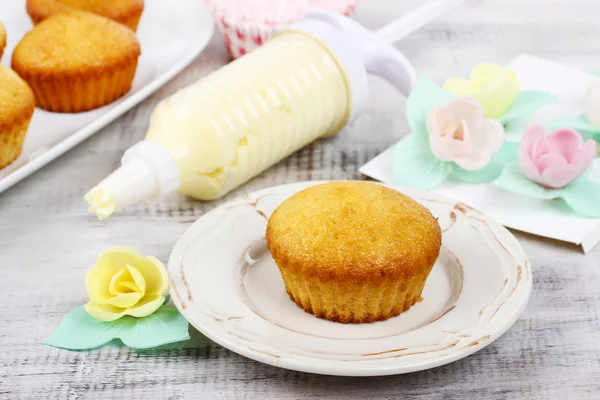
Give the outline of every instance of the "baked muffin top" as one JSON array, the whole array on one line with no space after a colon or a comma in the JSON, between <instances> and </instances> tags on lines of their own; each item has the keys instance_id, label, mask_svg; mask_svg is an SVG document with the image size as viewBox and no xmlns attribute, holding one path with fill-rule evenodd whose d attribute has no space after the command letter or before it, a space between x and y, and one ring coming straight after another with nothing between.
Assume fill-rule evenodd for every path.
<instances>
[{"instance_id":1,"label":"baked muffin top","mask_svg":"<svg viewBox=\"0 0 600 400\"><path fill-rule=\"evenodd\" d=\"M441 232L437 221L426 208L410 198L394 190L374 183L364 182L331 182L310 187L294 195L280 205L270 217L267 228L267 241L269 249L276 259L283 259L286 265L301 269L304 274L317 274L323 278L379 276L411 276L421 271L428 272L438 256L441 245Z\"/></svg>"},{"instance_id":2,"label":"baked muffin top","mask_svg":"<svg viewBox=\"0 0 600 400\"><path fill-rule=\"evenodd\" d=\"M39 19L44 19L55 13L71 9L86 11L104 16L117 21L125 21L131 14L142 13L144 6L144 0L27 0L27 12Z\"/></svg>"},{"instance_id":3,"label":"baked muffin top","mask_svg":"<svg viewBox=\"0 0 600 400\"><path fill-rule=\"evenodd\" d=\"M133 31L122 25L105 17L82 11L69 10L55 14L41 22L25 35L13 53L12 62L13 68L21 74L25 72L40 73L65 72L81 72L115 66L132 57L138 57L140 53L140 46Z\"/></svg>"},{"instance_id":4,"label":"baked muffin top","mask_svg":"<svg viewBox=\"0 0 600 400\"><path fill-rule=\"evenodd\" d=\"M4 66L0 65L0 131L4 127L17 122L22 118L29 118L35 106L34 94L25 81L24 81L12 70Z\"/></svg>"}]
</instances>

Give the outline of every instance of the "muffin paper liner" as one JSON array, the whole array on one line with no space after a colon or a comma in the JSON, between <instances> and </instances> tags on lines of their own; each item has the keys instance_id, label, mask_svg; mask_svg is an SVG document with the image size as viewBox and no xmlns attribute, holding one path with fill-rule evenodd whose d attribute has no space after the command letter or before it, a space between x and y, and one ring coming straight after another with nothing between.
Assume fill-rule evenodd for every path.
<instances>
[{"instance_id":1,"label":"muffin paper liner","mask_svg":"<svg viewBox=\"0 0 600 400\"><path fill-rule=\"evenodd\" d=\"M12 163L20 155L27 131L30 122L33 114L33 106L31 112L23 118L18 121L7 129L5 128L0 129L0 169Z\"/></svg>"},{"instance_id":2,"label":"muffin paper liner","mask_svg":"<svg viewBox=\"0 0 600 400\"><path fill-rule=\"evenodd\" d=\"M137 54L117 66L105 68L99 71L85 72L78 74L57 73L52 76L26 71L17 71L22 78L28 83L34 93L37 107L48 111L59 112L80 112L95 109L110 103L125 95L130 89L136 71L138 59Z\"/></svg>"},{"instance_id":3,"label":"muffin paper liner","mask_svg":"<svg viewBox=\"0 0 600 400\"><path fill-rule=\"evenodd\" d=\"M322 281L317 277L303 276L284 266L280 267L280 271L289 296L296 304L307 312L321 318L336 322L347 323L365 323L385 320L398 315L419 301L429 271L424 275L417 275L401 281L390 279L376 284L369 282L359 285L340 280Z\"/></svg>"},{"instance_id":4,"label":"muffin paper liner","mask_svg":"<svg viewBox=\"0 0 600 400\"><path fill-rule=\"evenodd\" d=\"M284 26L288 25L299 19L308 8L324 8L340 12L348 17L354 13L358 0L307 0L304 7L290 7L287 13L264 11L259 19L254 15L245 16L242 12L235 16L234 4L226 4L221 0L205 0L215 17L215 23L223 35L228 52L234 58L238 58L260 46L269 39L271 35Z\"/></svg>"}]
</instances>

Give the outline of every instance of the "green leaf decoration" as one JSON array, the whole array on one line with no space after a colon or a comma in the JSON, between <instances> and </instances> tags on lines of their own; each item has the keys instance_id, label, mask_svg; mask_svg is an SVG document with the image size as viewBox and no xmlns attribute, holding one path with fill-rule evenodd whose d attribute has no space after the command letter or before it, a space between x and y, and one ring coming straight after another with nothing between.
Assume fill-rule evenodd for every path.
<instances>
[{"instance_id":1,"label":"green leaf decoration","mask_svg":"<svg viewBox=\"0 0 600 400\"><path fill-rule=\"evenodd\" d=\"M553 199L561 197L562 189L547 189L534 182L524 175L518 163L515 162L508 165L497 180L495 181L495 185L505 190L524 196L542 199Z\"/></svg>"},{"instance_id":2,"label":"green leaf decoration","mask_svg":"<svg viewBox=\"0 0 600 400\"><path fill-rule=\"evenodd\" d=\"M426 190L436 187L450 174L452 167L450 162L443 162L436 158L432 153L429 146L428 136L412 133L397 144L394 150L393 163L393 178L395 184Z\"/></svg>"},{"instance_id":3,"label":"green leaf decoration","mask_svg":"<svg viewBox=\"0 0 600 400\"><path fill-rule=\"evenodd\" d=\"M552 131L563 128L570 128L575 130L580 133L584 140L592 139L600 143L600 127L590 124L587 120L583 114L578 118L560 118L550 121L547 125L548 130L552 130Z\"/></svg>"},{"instance_id":4,"label":"green leaf decoration","mask_svg":"<svg viewBox=\"0 0 600 400\"><path fill-rule=\"evenodd\" d=\"M520 143L505 141L501 149L492 155L490 163L482 169L474 171L467 171L455 164L453 164L452 174L451 177L456 180L467 183L485 183L490 182L498 178L502 173L506 165L518 159L518 150L520 146Z\"/></svg>"},{"instance_id":5,"label":"green leaf decoration","mask_svg":"<svg viewBox=\"0 0 600 400\"><path fill-rule=\"evenodd\" d=\"M531 124L526 121L520 120L513 120L515 121L510 121L504 124L505 132L504 138L506 142L510 142L520 144L524 130L528 128Z\"/></svg>"},{"instance_id":6,"label":"green leaf decoration","mask_svg":"<svg viewBox=\"0 0 600 400\"><path fill-rule=\"evenodd\" d=\"M596 218L600 218L600 185L588 180L585 176L580 178L574 182L560 189L552 189L546 188L532 181L524 175L518 163L515 162L510 164L506 167L501 175L493 184L503 189L519 195L546 200L562 198L566 204L571 209L577 213L587 217Z\"/></svg>"},{"instance_id":7,"label":"green leaf decoration","mask_svg":"<svg viewBox=\"0 0 600 400\"><path fill-rule=\"evenodd\" d=\"M108 343L115 339L119 339L128 347L135 349L149 349L189 339L188 323L176 308L163 306L149 316L142 318L137 318L129 316L125 316L113 322L106 322L95 319L86 312L82 305L68 313L63 319L55 331L43 341L43 344L69 350L87 350L99 347Z\"/></svg>"},{"instance_id":8,"label":"green leaf decoration","mask_svg":"<svg viewBox=\"0 0 600 400\"><path fill-rule=\"evenodd\" d=\"M597 184L585 178L580 178L563 189L562 197L569 207L578 213L593 218L600 218L600 185Z\"/></svg>"},{"instance_id":9,"label":"green leaf decoration","mask_svg":"<svg viewBox=\"0 0 600 400\"><path fill-rule=\"evenodd\" d=\"M474 183L476 184L490 182L498 178L503 171L505 163L501 157L496 156L497 153L492 156L490 163L481 169L473 171L468 171L453 163L451 178L466 183Z\"/></svg>"},{"instance_id":10,"label":"green leaf decoration","mask_svg":"<svg viewBox=\"0 0 600 400\"><path fill-rule=\"evenodd\" d=\"M558 102L557 98L543 91L532 90L530 91L523 91L519 93L514 101L504 115L503 115L498 119L504 126L511 121L532 114L544 106Z\"/></svg>"},{"instance_id":11,"label":"green leaf decoration","mask_svg":"<svg viewBox=\"0 0 600 400\"><path fill-rule=\"evenodd\" d=\"M401 185L423 189L430 189L440 184L451 173L451 163L441 161L432 154L429 145L429 138L426 123L428 114L434 106L447 104L454 96L441 88L429 79L420 79L408 99L407 104L407 118L413 132L395 146L393 165L394 183Z\"/></svg>"},{"instance_id":12,"label":"green leaf decoration","mask_svg":"<svg viewBox=\"0 0 600 400\"><path fill-rule=\"evenodd\" d=\"M518 150L520 147L520 142L513 142L505 141L501 149L496 152L492 157L496 162L502 163L503 168L509 163L518 160Z\"/></svg>"},{"instance_id":13,"label":"green leaf decoration","mask_svg":"<svg viewBox=\"0 0 600 400\"><path fill-rule=\"evenodd\" d=\"M410 95L407 101L406 112L408 121L411 127L411 131L420 135L427 135L427 130L426 126L427 116L432 107L436 105L446 105L454 96L441 88L432 81L428 79L422 78L417 83Z\"/></svg>"},{"instance_id":14,"label":"green leaf decoration","mask_svg":"<svg viewBox=\"0 0 600 400\"><path fill-rule=\"evenodd\" d=\"M515 143L520 143L522 136L523 131L519 130L507 129L505 132L505 141Z\"/></svg>"}]
</instances>

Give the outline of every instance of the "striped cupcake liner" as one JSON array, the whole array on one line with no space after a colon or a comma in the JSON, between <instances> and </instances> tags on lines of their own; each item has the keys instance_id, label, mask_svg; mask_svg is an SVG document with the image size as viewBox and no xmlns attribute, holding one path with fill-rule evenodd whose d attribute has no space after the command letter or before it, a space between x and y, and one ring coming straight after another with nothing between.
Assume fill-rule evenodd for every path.
<instances>
[{"instance_id":1,"label":"striped cupcake liner","mask_svg":"<svg viewBox=\"0 0 600 400\"><path fill-rule=\"evenodd\" d=\"M235 5L248 4L240 0L205 0L215 18L215 22L219 30L223 34L227 50L233 58L238 58L260 46L270 38L277 30L298 20L308 8L324 8L340 12L347 16L353 15L359 0L315 0L293 1L270 0L271 6L275 4L279 6L276 11L272 6L272 12L265 12L263 8L258 6L253 10L242 10Z\"/></svg>"}]
</instances>

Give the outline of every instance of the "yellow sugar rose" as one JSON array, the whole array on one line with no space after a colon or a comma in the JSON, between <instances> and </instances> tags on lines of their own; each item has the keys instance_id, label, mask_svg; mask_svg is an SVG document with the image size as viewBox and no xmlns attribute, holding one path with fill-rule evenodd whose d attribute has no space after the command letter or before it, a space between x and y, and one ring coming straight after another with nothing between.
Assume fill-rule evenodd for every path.
<instances>
[{"instance_id":1,"label":"yellow sugar rose","mask_svg":"<svg viewBox=\"0 0 600 400\"><path fill-rule=\"evenodd\" d=\"M443 88L454 95L461 96L471 97L477 100L482 106L484 110L484 114L486 118L499 118L506 112L517 96L519 92L519 87L515 72L509 69L503 69L496 65L492 64L480 64L473 69L469 80L457 77L451 78L444 83Z\"/></svg>"},{"instance_id":2,"label":"yellow sugar rose","mask_svg":"<svg viewBox=\"0 0 600 400\"><path fill-rule=\"evenodd\" d=\"M106 250L100 254L95 265L88 272L86 276L86 288L90 301L84 306L86 311L93 317L103 321L114 321L126 315L137 317L144 317L151 314L159 308L163 303L169 288L169 281L167 272L164 266L158 259L149 256L145 257L133 249L121 247L115 247Z\"/></svg>"}]
</instances>

